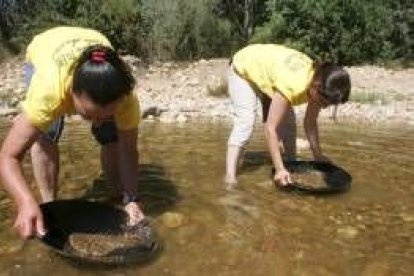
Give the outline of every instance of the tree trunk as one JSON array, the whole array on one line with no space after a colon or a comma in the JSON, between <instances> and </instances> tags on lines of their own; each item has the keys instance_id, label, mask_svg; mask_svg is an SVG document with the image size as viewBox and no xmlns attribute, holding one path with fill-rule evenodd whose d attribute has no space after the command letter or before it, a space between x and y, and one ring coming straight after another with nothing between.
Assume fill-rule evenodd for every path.
<instances>
[{"instance_id":1,"label":"tree trunk","mask_svg":"<svg viewBox=\"0 0 414 276\"><path fill-rule=\"evenodd\" d=\"M243 31L244 37L247 42L251 37L253 33L253 27L254 13L253 15L254 10L253 8L254 4L254 0L245 0L244 3L244 14Z\"/></svg>"}]
</instances>

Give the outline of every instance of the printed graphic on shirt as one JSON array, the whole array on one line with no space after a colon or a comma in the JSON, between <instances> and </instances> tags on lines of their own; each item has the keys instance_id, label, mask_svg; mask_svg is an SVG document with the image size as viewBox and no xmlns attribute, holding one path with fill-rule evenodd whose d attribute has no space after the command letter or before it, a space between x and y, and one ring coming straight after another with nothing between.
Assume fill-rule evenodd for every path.
<instances>
[{"instance_id":1,"label":"printed graphic on shirt","mask_svg":"<svg viewBox=\"0 0 414 276\"><path fill-rule=\"evenodd\" d=\"M73 40L66 41L57 47L53 54L53 59L59 67L68 66L75 58L79 56L82 51L86 48L93 45L101 44L101 41L94 39L71 39Z\"/></svg>"},{"instance_id":2,"label":"printed graphic on shirt","mask_svg":"<svg viewBox=\"0 0 414 276\"><path fill-rule=\"evenodd\" d=\"M293 53L289 55L283 60L283 62L287 69L294 72L302 70L307 66L308 66L308 63L303 59L303 55L297 53Z\"/></svg>"}]
</instances>

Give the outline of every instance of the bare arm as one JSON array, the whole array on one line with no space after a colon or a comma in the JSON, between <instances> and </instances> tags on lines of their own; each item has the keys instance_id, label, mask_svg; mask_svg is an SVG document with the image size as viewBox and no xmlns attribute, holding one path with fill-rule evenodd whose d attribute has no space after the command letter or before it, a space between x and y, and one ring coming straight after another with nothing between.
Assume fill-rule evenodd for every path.
<instances>
[{"instance_id":1,"label":"bare arm","mask_svg":"<svg viewBox=\"0 0 414 276\"><path fill-rule=\"evenodd\" d=\"M291 182L290 175L284 166L280 150L277 129L281 123L288 109L289 105L288 101L279 93L275 93L272 99L269 110L267 121L265 125L265 135L273 163L276 170L275 179L284 185Z\"/></svg>"},{"instance_id":2,"label":"bare arm","mask_svg":"<svg viewBox=\"0 0 414 276\"><path fill-rule=\"evenodd\" d=\"M34 200L32 195L24 178L20 163L23 158L25 153L37 139L41 132L32 126L30 122L24 114L17 116L17 118L4 141L0 153L0 175L2 179L3 185L13 198L17 204L21 203L27 200Z\"/></svg>"},{"instance_id":3,"label":"bare arm","mask_svg":"<svg viewBox=\"0 0 414 276\"><path fill-rule=\"evenodd\" d=\"M317 119L321 109L319 105L318 105L312 101L309 101L305 114L304 121L304 126L305 132L309 141L312 152L315 159L316 160L322 160L324 159L320 145L318 128Z\"/></svg>"},{"instance_id":4,"label":"bare arm","mask_svg":"<svg viewBox=\"0 0 414 276\"><path fill-rule=\"evenodd\" d=\"M118 146L119 154L119 165L120 179L122 186L123 192L130 197L137 198L138 194L137 190L138 180L138 158L139 156L137 148L137 136L138 132L137 128L131 130L125 131L119 131L119 142ZM132 201L133 202L125 202L125 210L129 215L129 225L134 225L143 219L144 215L142 211L140 206L136 202Z\"/></svg>"},{"instance_id":5,"label":"bare arm","mask_svg":"<svg viewBox=\"0 0 414 276\"><path fill-rule=\"evenodd\" d=\"M37 203L24 178L20 162L23 158L25 153L38 138L41 132L32 125L25 114L21 114L16 119L3 143L0 153L0 176L4 187L12 197L18 208L18 214L15 223L15 227L21 236L25 237L29 237L35 234L40 234L44 233L42 217Z\"/></svg>"},{"instance_id":6,"label":"bare arm","mask_svg":"<svg viewBox=\"0 0 414 276\"><path fill-rule=\"evenodd\" d=\"M138 132L137 128L133 128L135 129L124 131L119 131L119 162L120 180L123 188L125 192L133 196L137 196L138 172L138 159L137 138Z\"/></svg>"}]
</instances>

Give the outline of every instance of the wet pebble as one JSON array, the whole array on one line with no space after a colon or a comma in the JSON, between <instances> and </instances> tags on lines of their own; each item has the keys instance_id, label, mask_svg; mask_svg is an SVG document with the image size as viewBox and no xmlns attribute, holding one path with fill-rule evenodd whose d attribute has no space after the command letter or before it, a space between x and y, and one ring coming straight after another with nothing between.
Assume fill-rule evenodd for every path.
<instances>
[{"instance_id":1,"label":"wet pebble","mask_svg":"<svg viewBox=\"0 0 414 276\"><path fill-rule=\"evenodd\" d=\"M403 221L408 223L409 222L414 222L414 215L407 214L405 213L401 213L400 216Z\"/></svg>"},{"instance_id":2,"label":"wet pebble","mask_svg":"<svg viewBox=\"0 0 414 276\"><path fill-rule=\"evenodd\" d=\"M297 251L294 255L294 259L297 260L302 260L304 257L304 251L302 250Z\"/></svg>"},{"instance_id":3,"label":"wet pebble","mask_svg":"<svg viewBox=\"0 0 414 276\"><path fill-rule=\"evenodd\" d=\"M297 235L302 234L303 230L299 227L291 227L287 229L287 232L290 234Z\"/></svg>"},{"instance_id":4,"label":"wet pebble","mask_svg":"<svg viewBox=\"0 0 414 276\"><path fill-rule=\"evenodd\" d=\"M352 239L356 237L359 233L358 229L355 228L351 226L346 226L337 229L337 233L342 237L349 239Z\"/></svg>"},{"instance_id":5,"label":"wet pebble","mask_svg":"<svg viewBox=\"0 0 414 276\"><path fill-rule=\"evenodd\" d=\"M348 141L347 144L351 146L363 146L365 145L364 142L360 141Z\"/></svg>"},{"instance_id":6,"label":"wet pebble","mask_svg":"<svg viewBox=\"0 0 414 276\"><path fill-rule=\"evenodd\" d=\"M162 220L164 225L169 228L175 228L180 227L184 223L186 218L183 214L176 212L167 212L162 215Z\"/></svg>"},{"instance_id":7,"label":"wet pebble","mask_svg":"<svg viewBox=\"0 0 414 276\"><path fill-rule=\"evenodd\" d=\"M273 188L274 186L273 182L271 180L267 180L265 181L258 182L255 184L259 187L264 188Z\"/></svg>"}]
</instances>

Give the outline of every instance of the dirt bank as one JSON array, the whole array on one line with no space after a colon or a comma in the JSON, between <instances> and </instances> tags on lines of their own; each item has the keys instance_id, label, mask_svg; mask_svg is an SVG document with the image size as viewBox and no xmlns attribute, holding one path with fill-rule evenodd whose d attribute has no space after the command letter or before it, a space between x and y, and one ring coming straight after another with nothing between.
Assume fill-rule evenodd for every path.
<instances>
[{"instance_id":1,"label":"dirt bank","mask_svg":"<svg viewBox=\"0 0 414 276\"><path fill-rule=\"evenodd\" d=\"M143 116L147 119L158 119L164 122L184 122L193 118L200 118L229 119L231 115L231 105L226 93L225 81L224 77L228 62L226 59L201 60L193 63L160 63L149 66L143 66L137 58L130 56L124 58L131 66L137 79L137 86L135 90L139 97L141 104ZM412 124L414 116L414 69L394 70L372 66L349 67L353 86L350 102L339 108L338 117L349 117L367 121L404 121ZM23 99L25 88L22 70L23 58L15 58L0 64L0 117L12 117L19 112L19 103ZM321 117L329 117L331 113L328 108L322 112ZM296 108L299 116L303 115L304 105Z\"/></svg>"}]
</instances>

